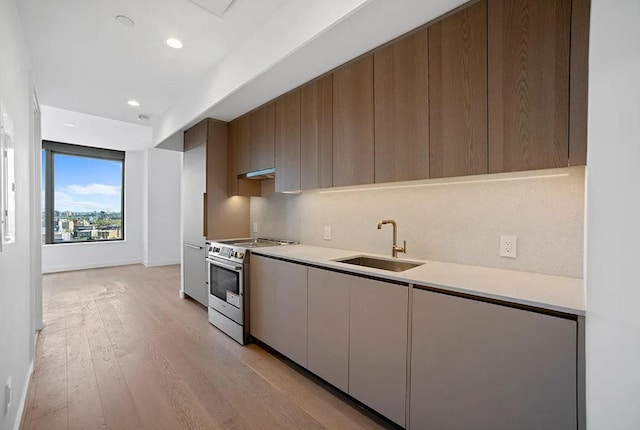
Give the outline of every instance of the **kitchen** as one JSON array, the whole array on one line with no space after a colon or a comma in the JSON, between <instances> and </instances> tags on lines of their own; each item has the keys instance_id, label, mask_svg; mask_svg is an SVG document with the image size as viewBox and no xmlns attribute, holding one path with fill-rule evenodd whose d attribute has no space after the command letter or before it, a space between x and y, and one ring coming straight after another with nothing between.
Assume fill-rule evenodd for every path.
<instances>
[{"instance_id":1,"label":"kitchen","mask_svg":"<svg viewBox=\"0 0 640 430\"><path fill-rule=\"evenodd\" d=\"M457 264L544 274L552 277L579 278L583 277L583 245L585 206L585 169L579 165L529 173L524 169L517 173L492 173L488 175L464 177L456 180L425 179L410 183L384 180L385 185L376 185L373 180L351 181L350 174L367 173L367 169L346 169L336 178L336 170L332 175L334 186L360 182L365 189L313 187L317 191L302 191L299 195L274 193L278 187L278 151L276 146L274 157L277 178L254 182L242 176L236 184L243 194L260 193L263 197L252 197L245 200L244 216L249 217L243 225L249 235L294 239L307 246L355 250L338 258L361 254L391 255L391 232L388 226L377 229L378 220L394 219L398 226L398 245L406 240L407 255L401 255L400 259L430 260L425 264L437 266L436 260ZM516 236L517 258L511 259L498 256L501 235ZM378 157L370 157L370 174L373 179L378 176ZM296 246L273 248L280 252L293 252ZM276 252L266 248L258 254L274 256ZM238 146L242 145L241 124L238 124ZM350 162L349 154L340 154L339 160ZM568 306L562 310L572 309L580 311L580 307ZM296 261L296 257L292 254L284 259ZM588 158L591 179L592 159ZM531 298L525 299L525 305L531 305ZM274 137L278 129L274 118ZM334 115L333 133L337 129ZM294 186L285 191L298 191ZM229 140L223 139L225 149ZM210 236L214 240L224 237Z\"/></svg>"}]
</instances>

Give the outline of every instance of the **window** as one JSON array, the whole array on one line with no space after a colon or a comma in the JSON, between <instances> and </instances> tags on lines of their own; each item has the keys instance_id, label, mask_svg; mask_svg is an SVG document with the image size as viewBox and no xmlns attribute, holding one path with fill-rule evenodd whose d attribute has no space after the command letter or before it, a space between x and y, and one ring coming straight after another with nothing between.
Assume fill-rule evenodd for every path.
<instances>
[{"instance_id":1,"label":"window","mask_svg":"<svg viewBox=\"0 0 640 430\"><path fill-rule=\"evenodd\" d=\"M42 229L43 243L50 244L76 242L124 240L124 152L48 141L43 141L42 161L43 171L42 177L43 203L43 216Z\"/></svg>"}]
</instances>

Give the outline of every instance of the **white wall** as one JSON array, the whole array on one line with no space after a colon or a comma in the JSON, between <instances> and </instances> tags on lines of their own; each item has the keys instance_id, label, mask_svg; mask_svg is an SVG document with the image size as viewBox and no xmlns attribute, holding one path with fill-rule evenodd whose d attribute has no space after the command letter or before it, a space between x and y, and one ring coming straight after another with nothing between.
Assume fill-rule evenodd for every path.
<instances>
[{"instance_id":1,"label":"white wall","mask_svg":"<svg viewBox=\"0 0 640 430\"><path fill-rule=\"evenodd\" d=\"M125 157L125 241L94 243L77 243L42 245L43 253L42 257L43 273L58 272L63 271L141 263L143 258L143 226L145 221L143 210L144 176L144 151L127 151Z\"/></svg>"},{"instance_id":2,"label":"white wall","mask_svg":"<svg viewBox=\"0 0 640 430\"><path fill-rule=\"evenodd\" d=\"M182 153L168 150L152 149L145 152L145 180L148 185L145 189L144 209L145 225L144 231L145 233L143 263L146 266L155 266L171 264L179 264L181 260L181 218L180 204L182 165Z\"/></svg>"},{"instance_id":3,"label":"white wall","mask_svg":"<svg viewBox=\"0 0 640 430\"><path fill-rule=\"evenodd\" d=\"M30 77L30 63L15 0L0 0L0 51L2 55L0 62L0 97L14 123L16 175L16 242L0 252L0 406L0 430L16 429L21 411L33 356L33 345L35 329L33 325L33 296L30 264L33 247L31 217L32 209L32 198L34 157L39 155L30 139L33 127L32 118L32 101L33 87ZM12 377L13 400L8 414L4 415L5 385L8 377Z\"/></svg>"},{"instance_id":4,"label":"white wall","mask_svg":"<svg viewBox=\"0 0 640 430\"><path fill-rule=\"evenodd\" d=\"M587 298L586 343L587 425L589 429L640 429L640 287L638 267L640 256L637 247L640 242L640 83L640 2L636 0L593 0L591 18L589 96L589 126L587 192L587 243L586 272Z\"/></svg>"},{"instance_id":5,"label":"white wall","mask_svg":"<svg viewBox=\"0 0 640 430\"><path fill-rule=\"evenodd\" d=\"M263 197L251 197L251 222L258 222L258 236L290 238L306 244L390 255L393 231L389 225L377 231L377 220L391 218L398 222L398 241L407 240L408 257L577 277L583 277L584 205L584 167L536 171L533 178L531 172L416 182L427 186L407 188L388 188L399 184L382 184L382 188L335 193L305 192L300 195L273 194L273 180L268 187L263 186ZM512 234L517 236L517 259L499 257L499 235ZM332 241L323 239L323 226L332 226Z\"/></svg>"},{"instance_id":6,"label":"white wall","mask_svg":"<svg viewBox=\"0 0 640 430\"><path fill-rule=\"evenodd\" d=\"M142 263L150 266L180 263L180 193L181 153L151 148L151 127L89 115L48 106L42 106L42 139L126 151L125 160L125 240L110 242L43 245L42 265L44 273ZM73 123L75 127L66 127L63 123Z\"/></svg>"}]
</instances>

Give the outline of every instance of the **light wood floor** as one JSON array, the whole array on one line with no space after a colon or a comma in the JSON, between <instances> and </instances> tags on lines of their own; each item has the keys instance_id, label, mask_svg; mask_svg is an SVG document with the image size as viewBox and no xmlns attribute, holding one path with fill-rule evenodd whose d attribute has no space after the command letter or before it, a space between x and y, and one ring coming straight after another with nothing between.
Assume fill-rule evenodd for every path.
<instances>
[{"instance_id":1,"label":"light wood floor","mask_svg":"<svg viewBox=\"0 0 640 430\"><path fill-rule=\"evenodd\" d=\"M137 265L45 275L44 280L44 329L38 337L35 370L29 388L22 429L256 429L378 429L382 426L257 345L242 347L209 324L205 308L193 301L180 299L178 295L180 274L178 266L151 268Z\"/></svg>"}]
</instances>

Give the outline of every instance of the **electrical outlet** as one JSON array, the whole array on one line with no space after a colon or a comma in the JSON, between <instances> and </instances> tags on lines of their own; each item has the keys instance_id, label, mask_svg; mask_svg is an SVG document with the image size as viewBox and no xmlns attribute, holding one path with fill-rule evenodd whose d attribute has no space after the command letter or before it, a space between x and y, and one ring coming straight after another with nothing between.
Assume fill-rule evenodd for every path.
<instances>
[{"instance_id":1,"label":"electrical outlet","mask_svg":"<svg viewBox=\"0 0 640 430\"><path fill-rule=\"evenodd\" d=\"M6 384L5 389L5 401L4 414L6 415L9 411L12 399L11 400L12 394L12 379L13 378L9 377Z\"/></svg>"},{"instance_id":2,"label":"electrical outlet","mask_svg":"<svg viewBox=\"0 0 640 430\"><path fill-rule=\"evenodd\" d=\"M512 235L500 235L500 257L515 258L517 257L517 237Z\"/></svg>"},{"instance_id":3,"label":"electrical outlet","mask_svg":"<svg viewBox=\"0 0 640 430\"><path fill-rule=\"evenodd\" d=\"M258 233L258 224L259 223L255 222L253 224L253 233Z\"/></svg>"},{"instance_id":4,"label":"electrical outlet","mask_svg":"<svg viewBox=\"0 0 640 430\"><path fill-rule=\"evenodd\" d=\"M324 226L324 240L331 240L331 226Z\"/></svg>"}]
</instances>

